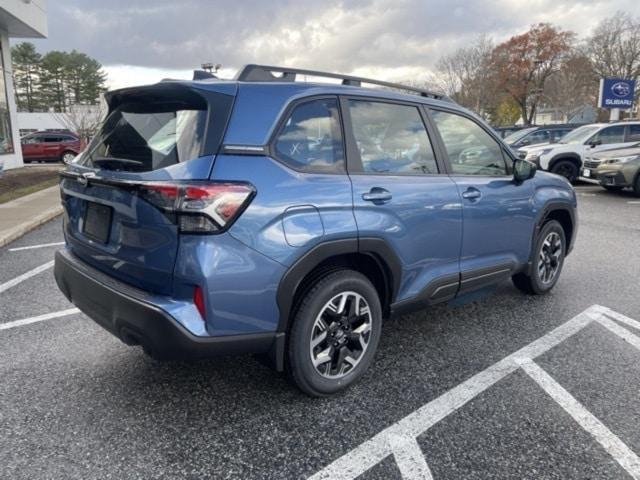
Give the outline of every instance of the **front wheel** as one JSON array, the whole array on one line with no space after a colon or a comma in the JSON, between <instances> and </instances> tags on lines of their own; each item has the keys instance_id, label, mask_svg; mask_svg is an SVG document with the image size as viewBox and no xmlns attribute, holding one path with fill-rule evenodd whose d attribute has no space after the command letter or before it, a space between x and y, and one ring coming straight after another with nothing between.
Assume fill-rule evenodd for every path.
<instances>
[{"instance_id":1,"label":"front wheel","mask_svg":"<svg viewBox=\"0 0 640 480\"><path fill-rule=\"evenodd\" d=\"M578 166L570 160L560 160L554 164L550 172L564 177L572 184L575 183L577 179L579 171Z\"/></svg>"},{"instance_id":2,"label":"front wheel","mask_svg":"<svg viewBox=\"0 0 640 480\"><path fill-rule=\"evenodd\" d=\"M76 156L76 153L75 153L71 151L65 151L61 156L61 161L66 164L67 164L71 163Z\"/></svg>"},{"instance_id":3,"label":"front wheel","mask_svg":"<svg viewBox=\"0 0 640 480\"><path fill-rule=\"evenodd\" d=\"M514 285L524 293L539 295L544 294L551 290L557 282L563 266L566 249L566 240L563 228L559 222L555 220L549 220L542 228L537 238L528 271L516 274L512 278Z\"/></svg>"},{"instance_id":4,"label":"front wheel","mask_svg":"<svg viewBox=\"0 0 640 480\"><path fill-rule=\"evenodd\" d=\"M290 332L287 354L288 369L295 384L305 393L317 397L330 395L345 389L361 377L372 362L381 334L382 313L377 291L368 279L358 272L350 270L341 270L327 275L316 282L305 294L295 314Z\"/></svg>"}]
</instances>

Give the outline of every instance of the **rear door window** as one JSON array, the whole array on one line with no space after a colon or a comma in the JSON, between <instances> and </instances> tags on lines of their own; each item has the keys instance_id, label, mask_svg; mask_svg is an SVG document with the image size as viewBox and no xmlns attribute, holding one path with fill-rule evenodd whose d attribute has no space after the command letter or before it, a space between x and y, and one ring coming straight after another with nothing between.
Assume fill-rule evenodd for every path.
<instances>
[{"instance_id":1,"label":"rear door window","mask_svg":"<svg viewBox=\"0 0 640 480\"><path fill-rule=\"evenodd\" d=\"M432 145L418 108L414 106L361 100L349 100L349 109L354 136L360 156L363 172L370 173L405 174L437 174L438 170Z\"/></svg>"},{"instance_id":2,"label":"rear door window","mask_svg":"<svg viewBox=\"0 0 640 480\"><path fill-rule=\"evenodd\" d=\"M628 139L625 141L632 142L640 141L640 125L629 125Z\"/></svg>"}]
</instances>

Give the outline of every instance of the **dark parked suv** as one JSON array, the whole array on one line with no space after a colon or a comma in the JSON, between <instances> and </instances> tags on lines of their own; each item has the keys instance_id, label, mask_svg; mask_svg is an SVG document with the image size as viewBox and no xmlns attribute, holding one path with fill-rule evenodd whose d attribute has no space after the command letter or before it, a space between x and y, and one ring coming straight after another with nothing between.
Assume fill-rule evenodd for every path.
<instances>
[{"instance_id":1,"label":"dark parked suv","mask_svg":"<svg viewBox=\"0 0 640 480\"><path fill-rule=\"evenodd\" d=\"M107 94L110 114L82 157L64 170L61 181L66 247L56 253L55 276L61 291L80 309L121 340L159 358L198 357L219 353L256 353L279 370L286 370L301 390L316 396L332 394L357 381L370 365L380 340L382 319L466 296L512 277L517 288L532 294L545 294L555 285L576 237L576 195L565 178L537 171L533 164L517 158L488 125L444 96L411 87L319 72L249 65L233 80L164 81L156 85L119 90ZM295 82L300 74L341 79L342 84ZM362 88L362 82L405 91Z\"/></svg>"},{"instance_id":2,"label":"dark parked suv","mask_svg":"<svg viewBox=\"0 0 640 480\"><path fill-rule=\"evenodd\" d=\"M68 164L83 149L83 142L77 137L71 133L59 132L36 132L28 135L21 138L21 143L23 158L25 162L41 161L62 161Z\"/></svg>"}]
</instances>

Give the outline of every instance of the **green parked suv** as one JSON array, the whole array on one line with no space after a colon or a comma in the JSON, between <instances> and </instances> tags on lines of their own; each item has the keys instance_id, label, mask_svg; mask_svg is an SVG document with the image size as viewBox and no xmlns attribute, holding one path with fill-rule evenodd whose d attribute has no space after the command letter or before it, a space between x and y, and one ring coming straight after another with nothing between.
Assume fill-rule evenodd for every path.
<instances>
[{"instance_id":1,"label":"green parked suv","mask_svg":"<svg viewBox=\"0 0 640 480\"><path fill-rule=\"evenodd\" d=\"M640 142L629 147L605 151L584 160L584 168L588 168L595 172L594 176L603 188L612 191L618 191L628 187L632 188L636 196L640 196Z\"/></svg>"}]
</instances>

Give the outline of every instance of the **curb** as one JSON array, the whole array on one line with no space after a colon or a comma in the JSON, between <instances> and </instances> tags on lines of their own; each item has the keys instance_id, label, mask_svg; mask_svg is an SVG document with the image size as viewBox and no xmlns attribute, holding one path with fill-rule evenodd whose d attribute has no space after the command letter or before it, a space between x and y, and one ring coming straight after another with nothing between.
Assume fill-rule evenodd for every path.
<instances>
[{"instance_id":1,"label":"curb","mask_svg":"<svg viewBox=\"0 0 640 480\"><path fill-rule=\"evenodd\" d=\"M28 222L21 223L0 236L0 248L15 240L39 226L56 217L63 213L63 207L60 204L45 211L33 218Z\"/></svg>"},{"instance_id":2,"label":"curb","mask_svg":"<svg viewBox=\"0 0 640 480\"><path fill-rule=\"evenodd\" d=\"M38 201L42 204L42 198L47 199L51 194L55 200L48 203L53 205L46 208L41 208L40 212L26 220L17 222L7 228L6 224L0 231L0 247L4 246L20 237L46 222L49 221L63 213L63 208L59 200L59 186L53 186L43 190L24 196L6 203L0 204L0 217L4 210L15 210L17 208L27 208L36 206Z\"/></svg>"}]
</instances>

